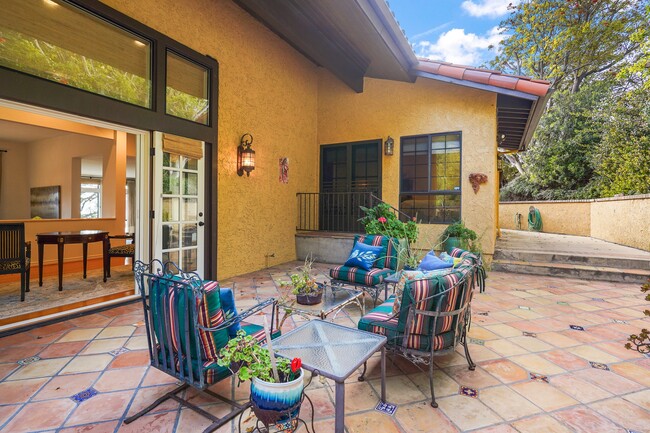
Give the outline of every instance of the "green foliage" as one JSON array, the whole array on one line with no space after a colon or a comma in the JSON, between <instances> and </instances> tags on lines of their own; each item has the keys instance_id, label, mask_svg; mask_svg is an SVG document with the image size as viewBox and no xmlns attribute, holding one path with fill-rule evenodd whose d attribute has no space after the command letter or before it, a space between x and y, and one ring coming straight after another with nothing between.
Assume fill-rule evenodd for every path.
<instances>
[{"instance_id":1,"label":"green foliage","mask_svg":"<svg viewBox=\"0 0 650 433\"><path fill-rule=\"evenodd\" d=\"M290 276L291 282L282 282L280 287L291 287L293 295L308 295L322 293L322 286L319 286L312 274L313 259L309 256L305 260L304 264L297 268L298 272Z\"/></svg>"},{"instance_id":2,"label":"green foliage","mask_svg":"<svg viewBox=\"0 0 650 433\"><path fill-rule=\"evenodd\" d=\"M612 102L613 108L604 121L604 131L601 144L596 154L598 164L595 170L599 177L599 190L602 196L612 196L618 194L639 194L650 193L650 102L650 86L626 92L619 100Z\"/></svg>"},{"instance_id":3,"label":"green foliage","mask_svg":"<svg viewBox=\"0 0 650 433\"><path fill-rule=\"evenodd\" d=\"M460 248L476 253L481 253L482 249L476 232L466 226L464 221L460 220L451 224L443 231L439 237L439 241L443 243L450 238L458 238L460 242Z\"/></svg>"},{"instance_id":4,"label":"green foliage","mask_svg":"<svg viewBox=\"0 0 650 433\"><path fill-rule=\"evenodd\" d=\"M591 76L619 66L638 50L640 42L630 37L647 25L643 12L647 0L525 0L516 6L511 6L512 14L499 25L508 36L500 44L500 53L492 63L493 67L520 75L526 75L541 79L553 80L553 88L569 90L573 93L577 92L584 80Z\"/></svg>"},{"instance_id":5,"label":"green foliage","mask_svg":"<svg viewBox=\"0 0 650 433\"><path fill-rule=\"evenodd\" d=\"M366 234L374 235L378 234L400 239L407 239L409 243L413 243L417 241L418 235L418 229L417 224L413 221L409 221L405 223L399 220L389 205L385 203L380 203L376 206L371 208L361 207L365 214L365 216L359 220L365 227Z\"/></svg>"},{"instance_id":6,"label":"green foliage","mask_svg":"<svg viewBox=\"0 0 650 433\"><path fill-rule=\"evenodd\" d=\"M267 382L276 382L272 371L271 356L268 349L264 348L257 339L240 330L235 338L230 339L226 346L222 348L219 354L218 365L229 368L236 374L240 381L250 380L255 377ZM291 368L291 360L284 358L277 358L276 363L281 382L288 382L293 380L299 376L299 371L293 372Z\"/></svg>"}]
</instances>

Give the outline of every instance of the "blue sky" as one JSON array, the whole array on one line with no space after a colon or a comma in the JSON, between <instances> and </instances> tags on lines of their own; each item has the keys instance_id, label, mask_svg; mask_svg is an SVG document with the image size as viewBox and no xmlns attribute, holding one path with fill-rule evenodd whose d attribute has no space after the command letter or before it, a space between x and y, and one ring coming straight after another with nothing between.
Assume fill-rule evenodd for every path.
<instances>
[{"instance_id":1,"label":"blue sky","mask_svg":"<svg viewBox=\"0 0 650 433\"><path fill-rule=\"evenodd\" d=\"M507 7L509 3L517 4L519 0L388 0L390 7L413 46L416 55L470 66L479 66L491 60L496 54L495 50L488 50L488 46L497 44L504 37L499 31L498 25L509 14Z\"/></svg>"}]
</instances>

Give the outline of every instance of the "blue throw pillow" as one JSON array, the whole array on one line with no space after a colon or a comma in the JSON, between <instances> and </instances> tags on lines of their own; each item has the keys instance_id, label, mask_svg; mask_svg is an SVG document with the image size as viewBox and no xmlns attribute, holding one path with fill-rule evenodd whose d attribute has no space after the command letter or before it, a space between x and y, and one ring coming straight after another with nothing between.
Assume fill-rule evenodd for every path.
<instances>
[{"instance_id":1,"label":"blue throw pillow","mask_svg":"<svg viewBox=\"0 0 650 433\"><path fill-rule=\"evenodd\" d=\"M423 258L417 270L428 271L449 268L453 267L453 263L446 262L437 257L433 251L431 251Z\"/></svg>"},{"instance_id":2,"label":"blue throw pillow","mask_svg":"<svg viewBox=\"0 0 650 433\"><path fill-rule=\"evenodd\" d=\"M366 270L370 270L377 259L379 254L384 248L381 246L373 246L364 244L357 241L349 257L345 263L345 266L352 267L358 267Z\"/></svg>"},{"instance_id":3,"label":"blue throw pillow","mask_svg":"<svg viewBox=\"0 0 650 433\"><path fill-rule=\"evenodd\" d=\"M234 294L231 288L220 288L220 293L221 307L226 315L226 317L236 317L238 314L236 309L235 304ZM236 322L228 327L227 329L229 337L236 337L237 331L241 329L241 322Z\"/></svg>"}]
</instances>

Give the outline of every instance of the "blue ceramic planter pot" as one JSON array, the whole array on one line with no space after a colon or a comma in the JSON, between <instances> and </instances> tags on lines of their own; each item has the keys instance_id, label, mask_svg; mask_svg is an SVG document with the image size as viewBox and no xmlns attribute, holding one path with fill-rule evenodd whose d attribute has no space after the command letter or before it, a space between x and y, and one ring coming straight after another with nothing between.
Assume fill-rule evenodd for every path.
<instances>
[{"instance_id":1,"label":"blue ceramic planter pot","mask_svg":"<svg viewBox=\"0 0 650 433\"><path fill-rule=\"evenodd\" d=\"M304 386L303 379L304 373L301 368L299 377L290 382L274 383L263 381L257 378L253 378L251 385L251 399L256 406L263 410L268 410L280 412L276 425L280 424L284 424L289 421L294 420L298 417L299 413L300 407L295 408L289 414L289 409L299 404L301 400Z\"/></svg>"}]
</instances>

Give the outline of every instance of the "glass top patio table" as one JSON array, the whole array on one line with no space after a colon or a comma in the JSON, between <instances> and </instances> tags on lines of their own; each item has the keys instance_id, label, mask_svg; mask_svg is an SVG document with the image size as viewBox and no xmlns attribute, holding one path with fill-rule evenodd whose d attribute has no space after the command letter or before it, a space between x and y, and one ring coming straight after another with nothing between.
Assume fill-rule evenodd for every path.
<instances>
[{"instance_id":1,"label":"glass top patio table","mask_svg":"<svg viewBox=\"0 0 650 433\"><path fill-rule=\"evenodd\" d=\"M381 349L381 401L385 402L385 346L387 337L321 320L313 320L271 341L273 349L279 356L291 359L297 357L301 358L303 368L331 379L335 380L335 433L344 433L345 380L376 352Z\"/></svg>"},{"instance_id":2,"label":"glass top patio table","mask_svg":"<svg viewBox=\"0 0 650 433\"><path fill-rule=\"evenodd\" d=\"M298 314L308 319L308 316L324 319L333 312L335 317L347 305L354 303L360 308L363 317L365 311L363 303L361 299L363 295L363 291L342 287L337 287L334 291L331 285L323 284L324 289L322 298L322 302L312 305L304 305L282 299L278 304L278 312L283 308L285 313L281 321L278 313L276 316L278 321L275 326L280 329L286 318L292 314Z\"/></svg>"}]
</instances>

